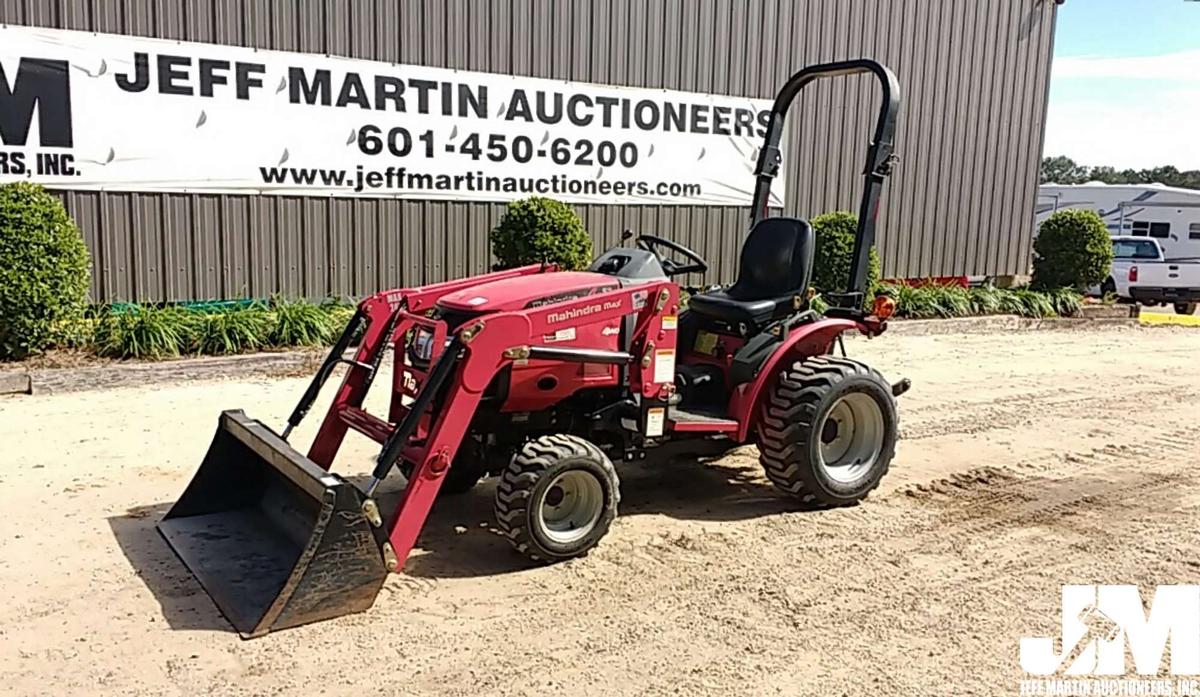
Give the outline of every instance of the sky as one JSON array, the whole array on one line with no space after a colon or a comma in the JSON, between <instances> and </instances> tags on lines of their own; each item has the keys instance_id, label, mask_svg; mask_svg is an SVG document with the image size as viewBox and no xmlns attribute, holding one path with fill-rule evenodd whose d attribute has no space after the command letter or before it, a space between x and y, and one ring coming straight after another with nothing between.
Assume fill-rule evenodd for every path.
<instances>
[{"instance_id":1,"label":"sky","mask_svg":"<svg viewBox=\"0 0 1200 697\"><path fill-rule=\"evenodd\" d=\"M1046 131L1045 156L1067 155L1080 164L1139 169L1172 164L1181 170L1200 169L1200 0L1068 0L1059 9Z\"/></svg>"}]
</instances>

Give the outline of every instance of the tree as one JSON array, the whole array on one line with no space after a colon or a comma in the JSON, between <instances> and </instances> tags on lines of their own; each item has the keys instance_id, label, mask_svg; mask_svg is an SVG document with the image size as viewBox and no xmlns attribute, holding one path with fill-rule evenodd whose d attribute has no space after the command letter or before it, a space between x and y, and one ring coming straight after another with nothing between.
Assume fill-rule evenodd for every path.
<instances>
[{"instance_id":1,"label":"tree","mask_svg":"<svg viewBox=\"0 0 1200 697\"><path fill-rule=\"evenodd\" d=\"M1166 165L1147 169L1137 170L1130 168L1119 170L1111 166L1090 166L1079 165L1067 156L1044 157L1041 166L1040 183L1078 184L1090 181L1098 181L1109 184L1142 184L1159 183L1170 186L1200 190L1200 170L1180 171L1176 166Z\"/></svg>"},{"instance_id":2,"label":"tree","mask_svg":"<svg viewBox=\"0 0 1200 697\"><path fill-rule=\"evenodd\" d=\"M1040 179L1041 183L1078 184L1087 181L1087 168L1079 165L1069 157L1063 156L1045 157L1042 162Z\"/></svg>"}]
</instances>

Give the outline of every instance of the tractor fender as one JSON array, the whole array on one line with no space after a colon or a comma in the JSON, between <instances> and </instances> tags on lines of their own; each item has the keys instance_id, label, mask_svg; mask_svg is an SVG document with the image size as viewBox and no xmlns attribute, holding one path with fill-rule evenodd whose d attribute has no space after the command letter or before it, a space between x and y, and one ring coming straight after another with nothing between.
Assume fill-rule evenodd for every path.
<instances>
[{"instance_id":1,"label":"tractor fender","mask_svg":"<svg viewBox=\"0 0 1200 697\"><path fill-rule=\"evenodd\" d=\"M749 437L757 417L757 410L769 387L774 381L781 366L800 359L829 352L836 337L846 331L854 329L867 333L866 327L851 320L838 318L826 318L811 324L801 326L788 335L762 365L754 380L740 385L731 398L730 415L738 421L737 441L745 442Z\"/></svg>"}]
</instances>

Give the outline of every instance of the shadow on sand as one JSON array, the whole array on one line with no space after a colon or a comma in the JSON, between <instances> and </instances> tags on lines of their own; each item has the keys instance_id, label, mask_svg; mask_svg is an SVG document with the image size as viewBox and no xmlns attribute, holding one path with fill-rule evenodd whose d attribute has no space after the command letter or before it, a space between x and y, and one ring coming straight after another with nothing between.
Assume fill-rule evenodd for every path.
<instances>
[{"instance_id":1,"label":"shadow on sand","mask_svg":"<svg viewBox=\"0 0 1200 697\"><path fill-rule=\"evenodd\" d=\"M125 515L109 517L108 522L122 551L139 577L159 602L164 618L172 629L234 631L229 623L224 619L198 582L170 548L155 527L170 508L169 502L130 509Z\"/></svg>"},{"instance_id":2,"label":"shadow on sand","mask_svg":"<svg viewBox=\"0 0 1200 697\"><path fill-rule=\"evenodd\" d=\"M619 516L662 515L681 520L714 521L743 520L803 509L800 503L777 494L762 476L753 456L721 457L720 453L701 456L669 453L618 466L622 493ZM402 573L423 578L486 577L530 568L532 563L515 553L495 529L492 509L496 478L489 478L465 494L444 497L437 502ZM160 603L165 620L174 629L233 631L193 576L167 544L155 527L171 506L170 502L135 508L108 521L119 546L139 576ZM394 510L402 493L403 479L395 475L395 483L378 496L383 511ZM348 478L361 486L358 476Z\"/></svg>"}]
</instances>

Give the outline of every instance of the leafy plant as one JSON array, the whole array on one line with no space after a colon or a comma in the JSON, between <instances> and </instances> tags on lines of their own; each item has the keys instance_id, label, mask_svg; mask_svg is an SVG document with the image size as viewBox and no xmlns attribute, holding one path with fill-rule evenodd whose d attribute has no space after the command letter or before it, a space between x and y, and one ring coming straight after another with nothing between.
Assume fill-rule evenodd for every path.
<instances>
[{"instance_id":1,"label":"leafy plant","mask_svg":"<svg viewBox=\"0 0 1200 697\"><path fill-rule=\"evenodd\" d=\"M65 319L56 322L53 327L50 341L46 348L79 349L90 347L93 342L98 319L84 316Z\"/></svg>"},{"instance_id":2,"label":"leafy plant","mask_svg":"<svg viewBox=\"0 0 1200 697\"><path fill-rule=\"evenodd\" d=\"M1028 309L1021 297L1012 290L1004 290L999 293L999 313L1022 316L1027 316Z\"/></svg>"},{"instance_id":3,"label":"leafy plant","mask_svg":"<svg viewBox=\"0 0 1200 697\"><path fill-rule=\"evenodd\" d=\"M196 326L194 340L195 350L199 353L209 355L226 355L240 353L259 349L267 343L267 336L272 327L271 317L259 306L251 306L206 314L200 314Z\"/></svg>"},{"instance_id":4,"label":"leafy plant","mask_svg":"<svg viewBox=\"0 0 1200 697\"><path fill-rule=\"evenodd\" d=\"M1005 291L989 286L982 286L969 289L968 294L973 315L990 315L999 313L1001 309L1002 297Z\"/></svg>"},{"instance_id":5,"label":"leafy plant","mask_svg":"<svg viewBox=\"0 0 1200 697\"><path fill-rule=\"evenodd\" d=\"M943 285L931 284L917 288L918 303L924 303L936 317L949 318L967 316L971 314L972 309L968 293L965 288L955 285Z\"/></svg>"},{"instance_id":6,"label":"leafy plant","mask_svg":"<svg viewBox=\"0 0 1200 697\"><path fill-rule=\"evenodd\" d=\"M333 322L336 313L340 314L342 307L335 305L318 305L302 302L275 300L273 321L267 339L274 346L316 346L330 343L334 331Z\"/></svg>"},{"instance_id":7,"label":"leafy plant","mask_svg":"<svg viewBox=\"0 0 1200 697\"><path fill-rule=\"evenodd\" d=\"M1041 225L1034 243L1033 288L1039 290L1069 287L1080 289L1103 282L1110 272L1113 258L1112 243L1104 222L1096 212L1088 210L1066 209L1052 214Z\"/></svg>"},{"instance_id":8,"label":"leafy plant","mask_svg":"<svg viewBox=\"0 0 1200 697\"><path fill-rule=\"evenodd\" d=\"M548 198L532 197L508 203L506 212L495 229L489 235L492 251L501 269L541 262L555 263L568 270L584 269L591 263L593 254L592 240L579 217L567 204Z\"/></svg>"},{"instance_id":9,"label":"leafy plant","mask_svg":"<svg viewBox=\"0 0 1200 697\"><path fill-rule=\"evenodd\" d=\"M918 319L929 318L945 318L965 316L973 314L971 299L966 289L954 285L930 284L914 286L905 284L881 286L881 291L894 299L897 307L896 316Z\"/></svg>"},{"instance_id":10,"label":"leafy plant","mask_svg":"<svg viewBox=\"0 0 1200 697\"><path fill-rule=\"evenodd\" d=\"M1083 304L1083 296L1075 290L1070 288L1060 288L1049 293L1049 298L1057 315L1063 317L1069 317L1078 315L1081 312Z\"/></svg>"},{"instance_id":11,"label":"leafy plant","mask_svg":"<svg viewBox=\"0 0 1200 697\"><path fill-rule=\"evenodd\" d=\"M969 288L953 285L928 284L922 285L886 284L879 289L896 301L896 317L919 319L1011 314L1028 317L1071 316L1078 313L1082 303L1082 296L1071 288L1044 292L1027 289L1001 289L988 286Z\"/></svg>"},{"instance_id":12,"label":"leafy plant","mask_svg":"<svg viewBox=\"0 0 1200 697\"><path fill-rule=\"evenodd\" d=\"M815 233L816 241L812 286L822 293L843 292L846 288L853 259L853 252L857 229L857 216L847 211L836 211L814 217L811 221ZM880 279L880 262L876 249L872 248L869 255L867 290L868 301L873 296Z\"/></svg>"},{"instance_id":13,"label":"leafy plant","mask_svg":"<svg viewBox=\"0 0 1200 697\"><path fill-rule=\"evenodd\" d=\"M887 284L880 287L880 293L887 295L895 301L896 305L896 317L915 317L911 314L916 305L917 295L915 287L905 284Z\"/></svg>"},{"instance_id":14,"label":"leafy plant","mask_svg":"<svg viewBox=\"0 0 1200 697\"><path fill-rule=\"evenodd\" d=\"M1018 299L1022 311L1017 313L1023 316L1037 318L1054 316L1057 312L1049 294L1028 289L1015 289L1010 292Z\"/></svg>"},{"instance_id":15,"label":"leafy plant","mask_svg":"<svg viewBox=\"0 0 1200 697\"><path fill-rule=\"evenodd\" d=\"M102 313L96 328L94 344L98 355L116 358L141 358L158 359L176 357L191 350L198 325L196 314L174 307L133 306L121 311L110 311Z\"/></svg>"},{"instance_id":16,"label":"leafy plant","mask_svg":"<svg viewBox=\"0 0 1200 697\"><path fill-rule=\"evenodd\" d=\"M330 344L338 338L357 310L357 305L338 299L331 298L323 302L320 307L327 317L330 327ZM366 326L360 325L355 335L352 339L351 344L356 346L364 334Z\"/></svg>"},{"instance_id":17,"label":"leafy plant","mask_svg":"<svg viewBox=\"0 0 1200 697\"><path fill-rule=\"evenodd\" d=\"M54 341L56 327L83 317L90 283L90 261L88 251L77 227L59 200L37 185L19 182L0 186L0 359L19 358L42 351Z\"/></svg>"}]
</instances>

